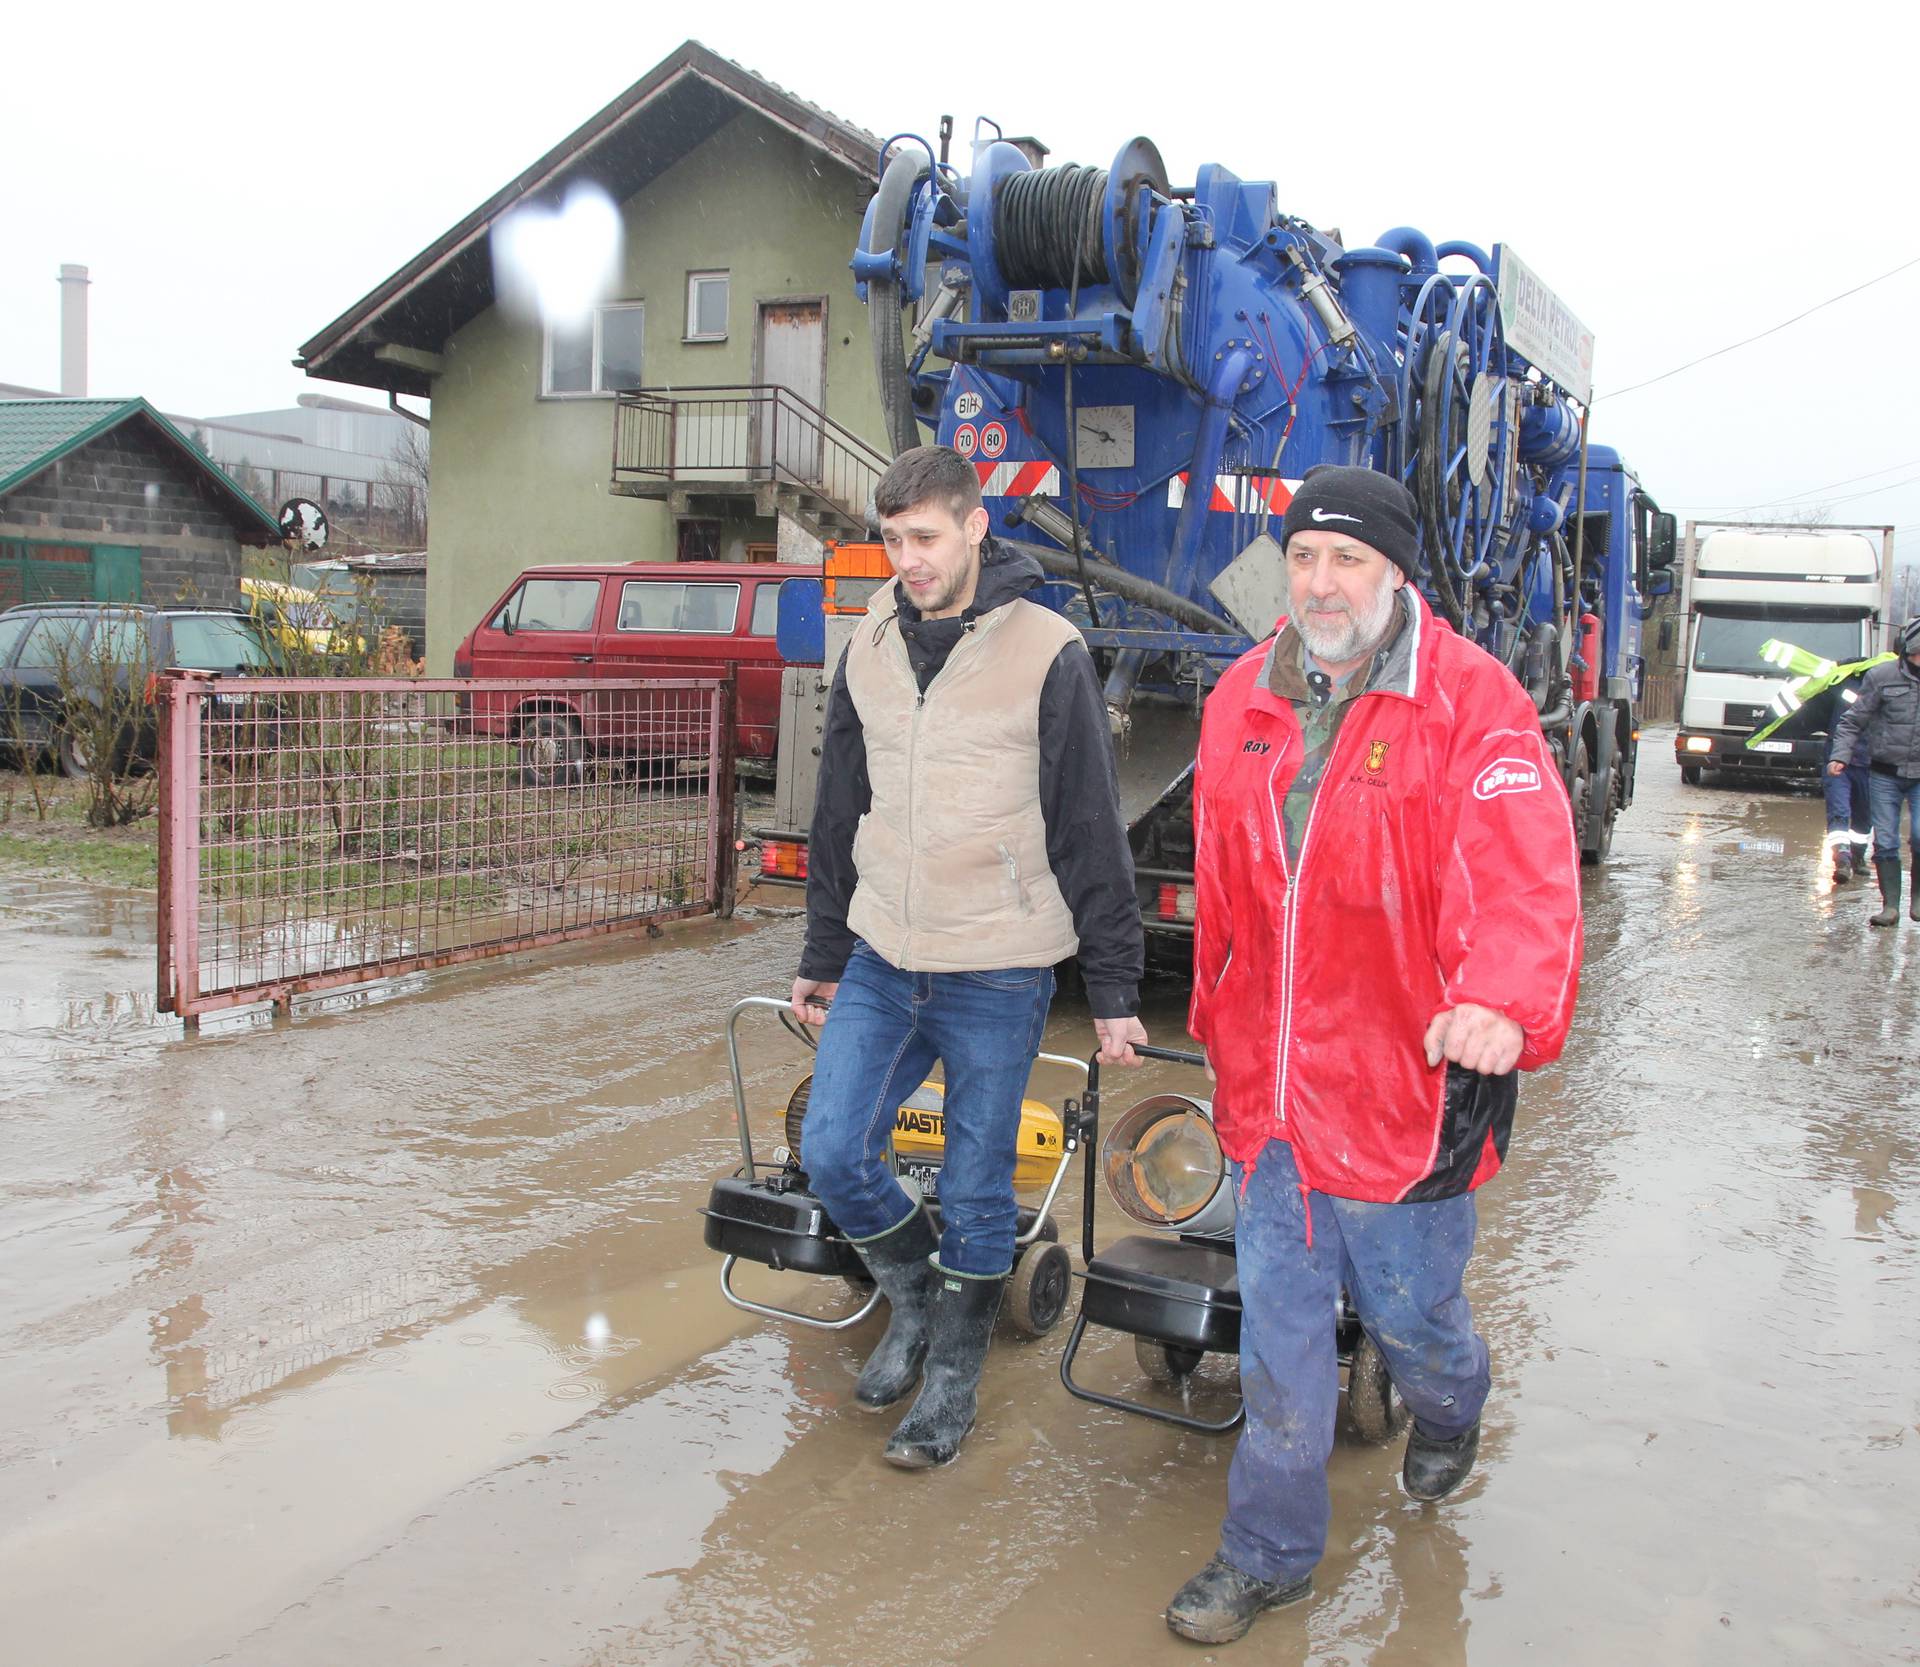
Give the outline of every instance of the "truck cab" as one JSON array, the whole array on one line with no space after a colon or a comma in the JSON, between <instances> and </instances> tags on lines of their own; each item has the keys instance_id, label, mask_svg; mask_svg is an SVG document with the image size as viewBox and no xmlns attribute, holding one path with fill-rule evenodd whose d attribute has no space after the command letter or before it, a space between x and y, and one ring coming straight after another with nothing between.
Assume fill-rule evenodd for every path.
<instances>
[{"instance_id":1,"label":"truck cab","mask_svg":"<svg viewBox=\"0 0 1920 1667\"><path fill-rule=\"evenodd\" d=\"M1706 771L1735 771L1748 775L1817 777L1825 758L1825 739L1769 740L1749 749L1744 738L1771 715L1768 705L1786 680L1760 653L1763 642L1778 637L1819 656L1841 662L1863 659L1875 653L1887 578L1881 552L1859 531L1726 529L1712 531L1699 541L1687 569L1686 654L1675 758L1685 782L1698 783Z\"/></svg>"}]
</instances>

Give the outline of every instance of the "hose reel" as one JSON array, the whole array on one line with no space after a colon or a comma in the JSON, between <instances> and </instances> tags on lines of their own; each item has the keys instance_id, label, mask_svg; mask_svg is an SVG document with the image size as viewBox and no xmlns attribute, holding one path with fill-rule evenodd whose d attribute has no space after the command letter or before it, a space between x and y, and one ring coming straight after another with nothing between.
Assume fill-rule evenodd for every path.
<instances>
[{"instance_id":1,"label":"hose reel","mask_svg":"<svg viewBox=\"0 0 1920 1667\"><path fill-rule=\"evenodd\" d=\"M1150 227L1153 202L1171 196L1163 161L1152 141L1137 137L1124 146L1108 170L1070 164L1044 169L1001 169L988 165L975 173L976 194L984 184L991 196L992 264L996 278L1007 288L1068 289L1077 275L1082 286L1113 286L1128 307L1135 303ZM987 288L990 299L1000 300L990 283Z\"/></svg>"}]
</instances>

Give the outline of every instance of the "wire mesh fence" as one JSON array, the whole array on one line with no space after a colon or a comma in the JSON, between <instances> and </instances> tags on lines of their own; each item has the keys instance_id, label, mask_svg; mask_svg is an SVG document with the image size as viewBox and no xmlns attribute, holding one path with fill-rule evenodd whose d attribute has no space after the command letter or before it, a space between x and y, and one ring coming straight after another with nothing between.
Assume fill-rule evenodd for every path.
<instances>
[{"instance_id":1,"label":"wire mesh fence","mask_svg":"<svg viewBox=\"0 0 1920 1667\"><path fill-rule=\"evenodd\" d=\"M217 678L169 676L162 691L159 1002L184 1016L555 943L683 915L730 911L733 886L733 686L724 679L618 679L587 681Z\"/></svg>"}]
</instances>

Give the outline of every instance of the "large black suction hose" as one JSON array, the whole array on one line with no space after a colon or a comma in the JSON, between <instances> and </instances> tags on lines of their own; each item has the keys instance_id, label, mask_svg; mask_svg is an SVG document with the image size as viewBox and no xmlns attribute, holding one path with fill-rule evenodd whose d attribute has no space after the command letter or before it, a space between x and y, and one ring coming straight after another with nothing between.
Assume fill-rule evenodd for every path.
<instances>
[{"instance_id":1,"label":"large black suction hose","mask_svg":"<svg viewBox=\"0 0 1920 1667\"><path fill-rule=\"evenodd\" d=\"M1244 635L1237 626L1157 583L1111 563L1090 556L1085 559L1085 575L1113 593L1165 613L1194 630L1235 636ZM1031 556L1049 575L1077 582L1082 568L1071 554L1048 546L995 535L996 542L1003 548Z\"/></svg>"},{"instance_id":2,"label":"large black suction hose","mask_svg":"<svg viewBox=\"0 0 1920 1667\"><path fill-rule=\"evenodd\" d=\"M868 279L868 304L877 379L890 450L896 456L923 443L914 413L911 384L906 367L902 298L898 281L891 277ZM927 172L927 158L920 152L902 150L887 165L874 203L865 253L901 250L906 237L906 220L915 189Z\"/></svg>"}]
</instances>

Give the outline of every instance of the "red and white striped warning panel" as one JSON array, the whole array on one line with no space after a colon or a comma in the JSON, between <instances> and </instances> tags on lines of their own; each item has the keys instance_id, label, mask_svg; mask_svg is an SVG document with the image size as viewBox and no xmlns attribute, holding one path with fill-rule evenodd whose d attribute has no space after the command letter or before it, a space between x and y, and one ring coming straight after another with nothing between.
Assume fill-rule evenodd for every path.
<instances>
[{"instance_id":1,"label":"red and white striped warning panel","mask_svg":"<svg viewBox=\"0 0 1920 1667\"><path fill-rule=\"evenodd\" d=\"M1061 491L1059 470L1046 460L988 462L976 460L974 464L983 496L994 497L1012 496L1021 497L1041 493L1058 497Z\"/></svg>"},{"instance_id":2,"label":"red and white striped warning panel","mask_svg":"<svg viewBox=\"0 0 1920 1667\"><path fill-rule=\"evenodd\" d=\"M1223 476L1215 477L1209 507L1210 512L1284 513L1302 480L1267 476ZM1185 501L1188 476L1183 472L1168 481L1168 508L1181 508Z\"/></svg>"}]
</instances>

